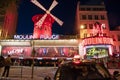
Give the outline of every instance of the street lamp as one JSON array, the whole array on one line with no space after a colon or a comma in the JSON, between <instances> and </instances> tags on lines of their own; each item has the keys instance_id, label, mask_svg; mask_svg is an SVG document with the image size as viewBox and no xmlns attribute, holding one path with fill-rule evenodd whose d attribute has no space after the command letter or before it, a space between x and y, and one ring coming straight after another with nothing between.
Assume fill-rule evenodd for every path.
<instances>
[{"instance_id":1,"label":"street lamp","mask_svg":"<svg viewBox=\"0 0 120 80\"><path fill-rule=\"evenodd\" d=\"M35 54L34 45L34 41L32 39L31 43L32 47L32 70L31 77L33 80L34 68L34 58Z\"/></svg>"}]
</instances>

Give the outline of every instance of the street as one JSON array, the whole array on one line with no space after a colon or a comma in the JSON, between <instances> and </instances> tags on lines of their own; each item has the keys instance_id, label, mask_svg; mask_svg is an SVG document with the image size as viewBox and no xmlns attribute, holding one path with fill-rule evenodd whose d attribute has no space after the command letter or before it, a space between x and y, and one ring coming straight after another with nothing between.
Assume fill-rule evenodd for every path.
<instances>
[{"instance_id":1,"label":"street","mask_svg":"<svg viewBox=\"0 0 120 80\"><path fill-rule=\"evenodd\" d=\"M10 70L9 79L6 80L44 80L45 75L46 76L50 76L53 80L54 73L55 75L55 71L58 69L55 67L34 67L33 74L32 76L32 67L28 66L12 66Z\"/></svg>"},{"instance_id":2,"label":"street","mask_svg":"<svg viewBox=\"0 0 120 80\"><path fill-rule=\"evenodd\" d=\"M57 67L36 67L36 65L33 69L33 74L32 71L32 67L30 66L12 66L10 70L9 79L7 79L8 80L44 80L45 75L46 76L50 76L52 80L53 80L54 75L57 69ZM120 69L109 69L109 70L112 75L113 71L118 70L120 71ZM0 79L1 80L6 80L6 79Z\"/></svg>"}]
</instances>

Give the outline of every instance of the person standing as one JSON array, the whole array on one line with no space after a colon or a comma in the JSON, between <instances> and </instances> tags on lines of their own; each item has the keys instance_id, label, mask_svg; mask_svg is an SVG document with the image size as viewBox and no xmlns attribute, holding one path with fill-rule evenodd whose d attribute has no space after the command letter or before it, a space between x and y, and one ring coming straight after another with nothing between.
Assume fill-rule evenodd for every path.
<instances>
[{"instance_id":1,"label":"person standing","mask_svg":"<svg viewBox=\"0 0 120 80\"><path fill-rule=\"evenodd\" d=\"M4 70L2 76L3 78L4 76L7 77L9 76L9 72L11 64L12 64L11 57L9 54L5 60L5 65ZM5 76L5 74L6 74L6 75Z\"/></svg>"}]
</instances>

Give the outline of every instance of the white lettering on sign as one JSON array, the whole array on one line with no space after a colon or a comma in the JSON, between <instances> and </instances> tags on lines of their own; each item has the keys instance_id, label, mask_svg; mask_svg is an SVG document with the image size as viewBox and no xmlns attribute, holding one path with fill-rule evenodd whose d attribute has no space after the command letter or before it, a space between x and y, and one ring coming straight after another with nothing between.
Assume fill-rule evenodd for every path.
<instances>
[{"instance_id":1,"label":"white lettering on sign","mask_svg":"<svg viewBox=\"0 0 120 80\"><path fill-rule=\"evenodd\" d=\"M87 38L82 41L84 42L82 42L84 46L87 45L100 44L111 44L112 46L113 42L113 39L108 37L93 37L95 38L90 37L92 38Z\"/></svg>"},{"instance_id":2,"label":"white lettering on sign","mask_svg":"<svg viewBox=\"0 0 120 80\"><path fill-rule=\"evenodd\" d=\"M40 39L45 40L49 39L48 40L54 39L52 40L59 39L59 35L54 35L50 36L50 37L45 35L41 35L40 38Z\"/></svg>"},{"instance_id":3,"label":"white lettering on sign","mask_svg":"<svg viewBox=\"0 0 120 80\"><path fill-rule=\"evenodd\" d=\"M14 39L21 39L19 40L26 39L33 39L33 35L14 35ZM50 36L50 37L45 35L41 35L40 38L42 40L47 40L54 39L52 40L59 39L59 35L54 35Z\"/></svg>"},{"instance_id":4,"label":"white lettering on sign","mask_svg":"<svg viewBox=\"0 0 120 80\"><path fill-rule=\"evenodd\" d=\"M22 49L13 49L9 51L8 50L8 54L12 55L13 54L19 53L23 53L24 50Z\"/></svg>"},{"instance_id":5,"label":"white lettering on sign","mask_svg":"<svg viewBox=\"0 0 120 80\"><path fill-rule=\"evenodd\" d=\"M33 39L33 35L14 35L14 39Z\"/></svg>"}]
</instances>

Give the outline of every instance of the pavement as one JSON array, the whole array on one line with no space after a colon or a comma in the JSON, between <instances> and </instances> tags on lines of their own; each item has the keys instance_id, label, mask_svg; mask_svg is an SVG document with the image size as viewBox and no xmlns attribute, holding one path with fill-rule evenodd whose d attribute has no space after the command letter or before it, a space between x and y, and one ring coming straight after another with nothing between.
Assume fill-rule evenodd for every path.
<instances>
[{"instance_id":1,"label":"pavement","mask_svg":"<svg viewBox=\"0 0 120 80\"><path fill-rule=\"evenodd\" d=\"M10 69L10 73L8 79L4 78L5 79L0 79L1 80L45 80L43 79L47 76L50 76L52 80L53 80L54 75L57 69L57 67L35 67L33 68L29 66L12 66Z\"/></svg>"},{"instance_id":2,"label":"pavement","mask_svg":"<svg viewBox=\"0 0 120 80\"><path fill-rule=\"evenodd\" d=\"M36 67L36 65L33 69L31 66L12 66L10 69L10 73L8 79L4 78L5 79L0 79L1 80L45 80L43 79L47 76L50 76L52 80L53 80L54 75L57 69L57 67ZM107 69L109 70L111 74L116 70L120 71L120 69Z\"/></svg>"}]
</instances>

